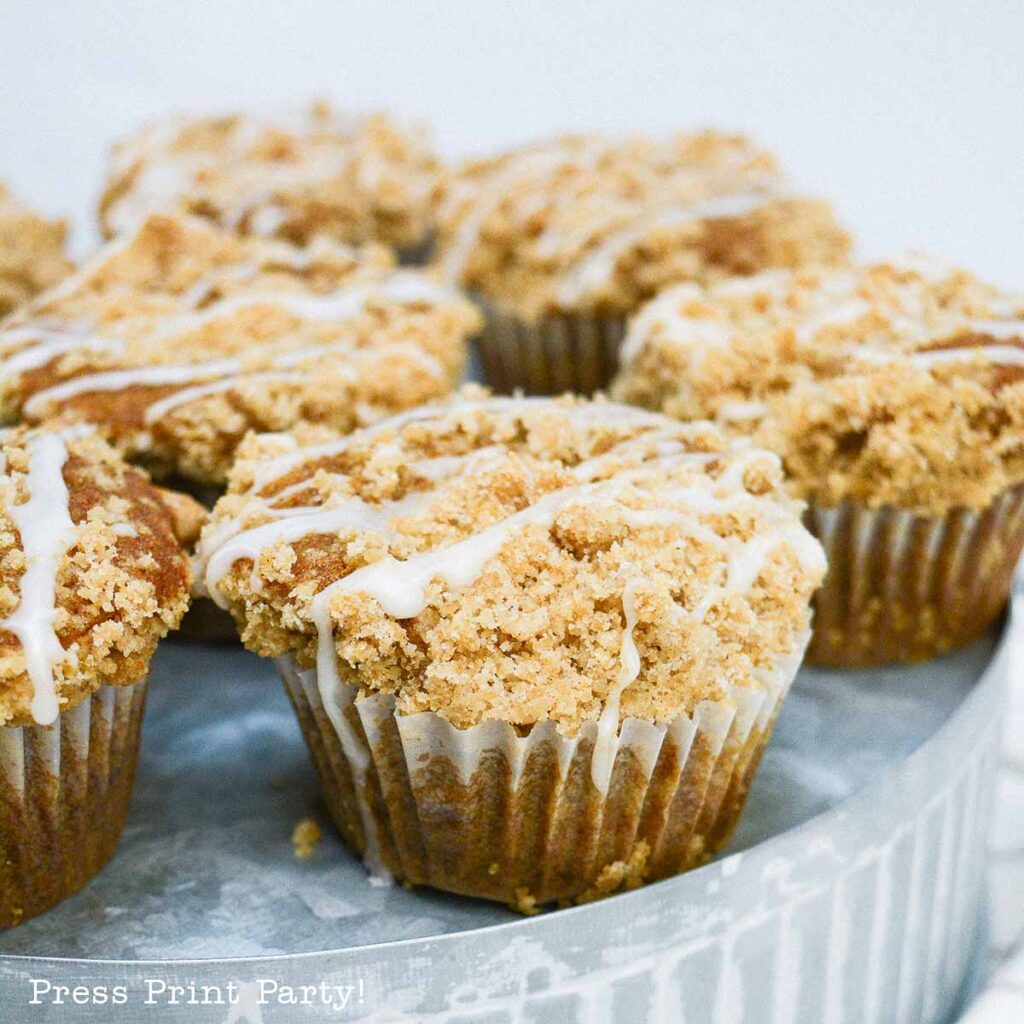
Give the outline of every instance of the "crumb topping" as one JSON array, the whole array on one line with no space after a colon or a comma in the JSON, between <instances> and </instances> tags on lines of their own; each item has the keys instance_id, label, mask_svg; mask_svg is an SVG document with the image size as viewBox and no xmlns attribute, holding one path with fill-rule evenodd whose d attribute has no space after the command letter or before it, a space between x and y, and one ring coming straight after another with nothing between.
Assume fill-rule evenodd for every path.
<instances>
[{"instance_id":1,"label":"crumb topping","mask_svg":"<svg viewBox=\"0 0 1024 1024\"><path fill-rule=\"evenodd\" d=\"M417 271L395 269L388 253L374 246L357 252L321 238L303 250L281 242L235 237L199 220L153 215L134 233L109 244L83 269L6 321L0 333L0 413L7 421L52 419L96 423L121 452L161 476L174 472L200 483L221 484L236 446L248 430L283 430L304 419L348 430L450 392L462 373L468 336L477 330L480 315L462 297Z\"/></svg>"},{"instance_id":2,"label":"crumb topping","mask_svg":"<svg viewBox=\"0 0 1024 1024\"><path fill-rule=\"evenodd\" d=\"M292 840L294 855L298 860L308 860L313 856L322 837L322 831L316 821L309 816L300 820L293 829Z\"/></svg>"},{"instance_id":3,"label":"crumb topping","mask_svg":"<svg viewBox=\"0 0 1024 1024\"><path fill-rule=\"evenodd\" d=\"M445 179L439 211L439 264L447 278L530 320L551 312L584 310L604 315L624 315L670 284L734 274L749 274L767 267L839 262L845 259L850 241L824 202L789 194L774 157L742 137L706 132L678 135L665 141L638 139L615 141L592 136L571 136L466 164Z\"/></svg>"},{"instance_id":4,"label":"crumb topping","mask_svg":"<svg viewBox=\"0 0 1024 1024\"><path fill-rule=\"evenodd\" d=\"M69 273L73 266L65 252L67 225L62 221L47 221L14 199L6 188L0 184L0 318L5 316L43 290L55 284Z\"/></svg>"},{"instance_id":5,"label":"crumb topping","mask_svg":"<svg viewBox=\"0 0 1024 1024\"><path fill-rule=\"evenodd\" d=\"M235 233L283 239L303 245L319 234L346 243L377 241L402 249L423 245L433 229L433 199L440 168L424 126L400 124L384 113L345 117L323 102L270 118L239 114L199 118L174 117L158 121L114 147L99 213L107 238L133 229L154 211L202 216Z\"/></svg>"},{"instance_id":6,"label":"crumb topping","mask_svg":"<svg viewBox=\"0 0 1024 1024\"><path fill-rule=\"evenodd\" d=\"M85 428L67 430L18 428L0 432L0 726L47 724L104 685L131 685L144 676L158 639L177 626L187 606L191 574L187 557L175 533L175 521L160 493L141 472L127 466L107 444Z\"/></svg>"},{"instance_id":7,"label":"crumb topping","mask_svg":"<svg viewBox=\"0 0 1024 1024\"><path fill-rule=\"evenodd\" d=\"M689 285L670 290L648 305L632 323L623 349L623 369L613 389L617 398L686 419L710 417L780 454L797 495L830 506L849 498L875 506L888 504L940 513L957 506L985 507L1002 489L1024 481L1024 296L1005 295L966 272L912 260L905 263L882 263L839 271L774 272L705 287Z\"/></svg>"},{"instance_id":8,"label":"crumb topping","mask_svg":"<svg viewBox=\"0 0 1024 1024\"><path fill-rule=\"evenodd\" d=\"M316 430L248 438L196 551L197 585L236 616L246 646L265 656L295 655L303 666L316 665L322 692L343 678L368 692L392 692L402 715L430 709L462 728L493 718L524 727L549 719L570 735L587 722L598 722L599 744L614 735L621 715L663 722L709 698L728 699L731 686L764 689L766 671L799 648L808 625L808 601L824 575L824 555L799 521L799 508L785 495L778 458L742 443L731 443L711 424L685 424L612 403L568 399L490 399L469 388L449 403L412 411L341 439Z\"/></svg>"}]
</instances>

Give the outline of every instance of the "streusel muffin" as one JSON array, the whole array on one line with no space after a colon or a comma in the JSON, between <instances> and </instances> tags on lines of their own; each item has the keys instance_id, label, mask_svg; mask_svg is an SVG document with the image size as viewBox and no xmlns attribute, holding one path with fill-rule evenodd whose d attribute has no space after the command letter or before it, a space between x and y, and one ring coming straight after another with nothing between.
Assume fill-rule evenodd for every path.
<instances>
[{"instance_id":1,"label":"streusel muffin","mask_svg":"<svg viewBox=\"0 0 1024 1024\"><path fill-rule=\"evenodd\" d=\"M711 424L683 424L623 406L572 399L488 399L468 391L447 404L416 410L340 439L310 431L248 438L197 550L197 583L235 615L247 646L277 660L311 750L334 821L373 871L460 893L528 906L553 900L583 899L671 874L701 863L728 839L808 636L810 597L822 578L825 558L784 491L778 457L728 440Z\"/></svg>"},{"instance_id":2,"label":"streusel muffin","mask_svg":"<svg viewBox=\"0 0 1024 1024\"><path fill-rule=\"evenodd\" d=\"M53 285L70 272L72 265L65 252L67 229L64 221L50 221L41 217L16 200L4 186L0 184L0 319L41 291Z\"/></svg>"},{"instance_id":3,"label":"streusel muffin","mask_svg":"<svg viewBox=\"0 0 1024 1024\"><path fill-rule=\"evenodd\" d=\"M204 217L231 231L305 244L320 234L350 245L378 241L403 251L421 250L432 236L439 163L423 126L400 124L384 113L344 116L322 102L304 109L284 112L277 116L234 114L206 117L172 117L154 123L116 145L112 153L107 185L100 204L101 226L108 237L134 230L151 212L178 213Z\"/></svg>"},{"instance_id":4,"label":"streusel muffin","mask_svg":"<svg viewBox=\"0 0 1024 1024\"><path fill-rule=\"evenodd\" d=\"M531 393L591 392L608 384L615 369L625 318L666 286L684 281L750 274L768 267L837 263L846 257L850 242L825 203L789 193L774 157L742 137L706 132L678 135L665 141L568 137L466 164L446 180L439 215L438 261L447 279L477 294L488 305L488 328L481 343L487 382L505 392L521 386Z\"/></svg>"},{"instance_id":5,"label":"streusel muffin","mask_svg":"<svg viewBox=\"0 0 1024 1024\"><path fill-rule=\"evenodd\" d=\"M239 441L248 430L281 431L300 421L324 422L344 431L450 392L463 372L468 338L478 327L479 314L463 297L414 270L395 270L388 251L374 246L359 253L321 238L302 250L282 242L234 236L198 219L153 215L135 231L109 244L81 271L7 320L0 330L0 414L7 422L53 418L95 423L120 451L161 478L173 473L198 485L221 486Z\"/></svg>"},{"instance_id":6,"label":"streusel muffin","mask_svg":"<svg viewBox=\"0 0 1024 1024\"><path fill-rule=\"evenodd\" d=\"M0 823L0 929L39 914L84 886L113 854L128 811L146 691L148 666L158 640L179 623L189 600L190 568L178 535L187 532L196 512L190 499L159 490L87 428L18 428L0 431Z\"/></svg>"},{"instance_id":7,"label":"streusel muffin","mask_svg":"<svg viewBox=\"0 0 1024 1024\"><path fill-rule=\"evenodd\" d=\"M926 659L969 642L986 630L1004 606L1024 537L1024 298L1004 295L965 272L910 260L829 272L769 273L744 280L672 289L650 304L632 324L625 348L625 366L615 386L616 397L685 419L712 417L780 454L795 495L809 502L808 522L828 551L830 571L816 602L815 633L808 657L823 664L861 665Z\"/></svg>"}]
</instances>

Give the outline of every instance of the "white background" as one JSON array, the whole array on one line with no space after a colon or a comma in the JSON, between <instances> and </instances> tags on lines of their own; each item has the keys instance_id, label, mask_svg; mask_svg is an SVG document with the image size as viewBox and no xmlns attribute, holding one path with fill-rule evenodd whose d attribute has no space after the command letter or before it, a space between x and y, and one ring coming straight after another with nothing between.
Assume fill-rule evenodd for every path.
<instances>
[{"instance_id":1,"label":"white background","mask_svg":"<svg viewBox=\"0 0 1024 1024\"><path fill-rule=\"evenodd\" d=\"M113 3L100 0L0 0L0 177L46 210L73 215L79 252L92 244L92 213L107 142L148 116L168 109L219 108L327 95L352 108L394 107L433 120L444 151L461 154L571 127L654 131L705 124L748 130L779 152L799 184L833 198L869 256L918 248L970 266L1003 284L1024 286L1024 2L1020 0L860 0L843 4L798 0L753 3L532 0L500 3L495 0L305 0L276 4L237 0Z\"/></svg>"}]
</instances>

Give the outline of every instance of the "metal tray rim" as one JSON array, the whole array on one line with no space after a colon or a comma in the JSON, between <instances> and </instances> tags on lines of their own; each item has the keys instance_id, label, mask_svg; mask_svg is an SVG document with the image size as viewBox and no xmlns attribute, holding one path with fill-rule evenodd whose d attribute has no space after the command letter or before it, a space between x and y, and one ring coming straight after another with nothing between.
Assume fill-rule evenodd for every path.
<instances>
[{"instance_id":1,"label":"metal tray rim","mask_svg":"<svg viewBox=\"0 0 1024 1024\"><path fill-rule=\"evenodd\" d=\"M442 947L460 942L468 935L481 936L508 932L510 941L522 933L533 935L552 923L604 915L611 903L620 909L643 903L656 891L664 895L721 871L734 858L749 859L768 852L778 839L798 837L849 813L876 796L881 789L908 773L951 733L956 733L970 717L969 712L982 700L989 699L997 686L995 669L1008 655L1013 642L1014 625L1024 621L1024 589L1016 593L998 628L998 639L986 666L967 696L948 719L918 747L891 769L826 810L792 827L785 829L739 853L729 855L680 875L653 883L631 892L616 894L591 903L542 913L536 916L458 931L341 948L254 956L183 958L116 959L0 954L0 964L19 965L86 965L95 969L104 966L158 967L220 964L253 966L286 963L298 964L338 956Z\"/></svg>"}]
</instances>

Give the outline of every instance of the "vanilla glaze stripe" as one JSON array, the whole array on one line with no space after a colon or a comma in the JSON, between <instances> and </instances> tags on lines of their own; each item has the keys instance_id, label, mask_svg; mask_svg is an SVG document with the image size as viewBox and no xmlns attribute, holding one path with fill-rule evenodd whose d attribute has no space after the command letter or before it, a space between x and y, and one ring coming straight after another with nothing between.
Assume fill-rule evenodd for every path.
<instances>
[{"instance_id":1,"label":"vanilla glaze stripe","mask_svg":"<svg viewBox=\"0 0 1024 1024\"><path fill-rule=\"evenodd\" d=\"M6 380L45 365L61 355L82 351L119 355L124 352L124 344L120 340L103 338L92 334L40 328L25 327L11 329L0 333L0 345L6 346L24 341L30 343L8 355L0 355L0 380Z\"/></svg>"},{"instance_id":2,"label":"vanilla glaze stripe","mask_svg":"<svg viewBox=\"0 0 1024 1024\"><path fill-rule=\"evenodd\" d=\"M565 144L558 145L553 151L527 152L514 156L509 165L492 177L470 204L469 208L457 225L454 239L446 254L442 258L443 277L448 283L456 284L463 274L488 218L499 208L506 198L510 189L523 183L531 184L562 167L588 168L595 166L602 153L607 152L608 146L592 143L575 149Z\"/></svg>"},{"instance_id":3,"label":"vanilla glaze stripe","mask_svg":"<svg viewBox=\"0 0 1024 1024\"><path fill-rule=\"evenodd\" d=\"M255 475L249 491L260 491L307 463L342 454L356 441L364 441L391 429L397 429L409 423L425 421L439 415L454 417L481 407L481 401L460 398L441 403L433 403L407 410L334 441L305 446L296 444L295 449L268 460ZM643 424L663 427L664 421L660 415L639 408L615 404L599 406L592 410L574 409L574 416L584 417L589 413L592 419L614 417L615 422ZM516 411L545 406L551 400L544 397L496 397L486 400L486 409Z\"/></svg>"},{"instance_id":4,"label":"vanilla glaze stripe","mask_svg":"<svg viewBox=\"0 0 1024 1024\"><path fill-rule=\"evenodd\" d=\"M145 410L144 420L147 425L152 425L160 421L177 408L214 395L223 394L247 383L279 382L284 383L299 383L307 380L307 375L298 372L268 371L234 375L221 380L182 389L163 399L156 401Z\"/></svg>"},{"instance_id":5,"label":"vanilla glaze stripe","mask_svg":"<svg viewBox=\"0 0 1024 1024\"><path fill-rule=\"evenodd\" d=\"M281 310L298 319L313 322L345 321L356 317L375 301L390 301L400 305L413 305L421 303L440 303L458 298L458 293L451 288L436 283L411 272L397 271L380 280L351 285L326 294L297 294L289 292L248 293L220 300L209 305L199 312L175 317L168 320L153 338L158 340L200 330L219 319L266 306Z\"/></svg>"},{"instance_id":6,"label":"vanilla glaze stripe","mask_svg":"<svg viewBox=\"0 0 1024 1024\"><path fill-rule=\"evenodd\" d=\"M326 295L303 295L270 293L248 294L218 301L200 312L167 318L160 329L146 334L147 343L165 341L203 328L223 318L268 306L310 323L352 320L375 302L393 302L400 305L435 304L458 298L456 291L409 272L398 271L381 280L349 286ZM65 400L79 394L96 391L120 391L136 386L188 383L206 377L241 372L240 360L222 360L197 364L190 377L186 367L162 366L139 367L85 374L37 392L25 404L25 412L33 416L48 402ZM0 380L40 367L60 355L80 351L93 351L119 355L125 353L124 341L95 336L86 329L75 331L28 327L0 333L0 344L26 342L30 343L0 362ZM427 371L443 375L443 367L425 352L422 362ZM302 353L314 354L312 345ZM402 351L411 352L411 346L403 346ZM287 352L281 358L287 366Z\"/></svg>"},{"instance_id":7,"label":"vanilla glaze stripe","mask_svg":"<svg viewBox=\"0 0 1024 1024\"><path fill-rule=\"evenodd\" d=\"M748 192L719 195L701 202L685 205L656 206L636 219L627 227L611 235L591 251L585 252L577 263L570 268L558 292L558 301L565 306L572 306L582 298L609 281L621 256L644 238L647 233L658 228L675 228L710 220L738 218L747 215L783 198L781 194Z\"/></svg>"},{"instance_id":8,"label":"vanilla glaze stripe","mask_svg":"<svg viewBox=\"0 0 1024 1024\"><path fill-rule=\"evenodd\" d=\"M83 394L99 392L120 392L136 386L158 387L188 384L204 378L226 376L237 373L243 368L239 359L224 359L201 363L181 365L159 365L108 371L77 376L54 386L35 393L24 405L24 411L30 416L40 415L48 404L62 402Z\"/></svg>"},{"instance_id":9,"label":"vanilla glaze stripe","mask_svg":"<svg viewBox=\"0 0 1024 1024\"><path fill-rule=\"evenodd\" d=\"M15 611L0 622L0 627L16 635L21 643L34 692L31 704L32 718L40 725L50 725L58 718L59 708L53 669L67 656L54 629L57 580L60 563L74 537L75 525L70 516L68 490L63 478L63 468L69 455L64 440L60 433L39 433L28 444L29 465L24 484L29 498L21 504L9 503L7 511L19 531L27 565L20 581L19 603Z\"/></svg>"}]
</instances>

